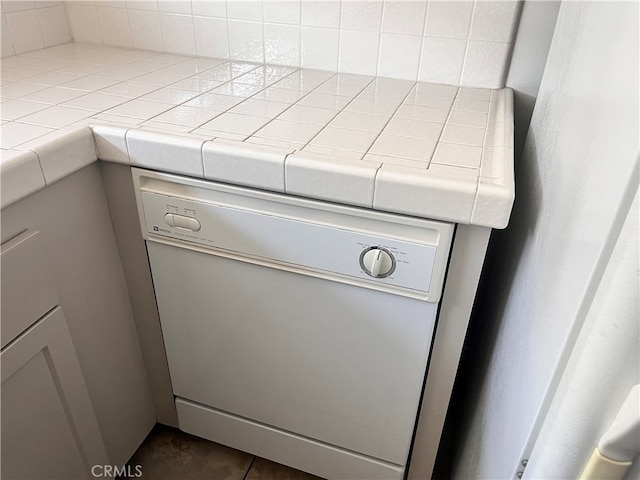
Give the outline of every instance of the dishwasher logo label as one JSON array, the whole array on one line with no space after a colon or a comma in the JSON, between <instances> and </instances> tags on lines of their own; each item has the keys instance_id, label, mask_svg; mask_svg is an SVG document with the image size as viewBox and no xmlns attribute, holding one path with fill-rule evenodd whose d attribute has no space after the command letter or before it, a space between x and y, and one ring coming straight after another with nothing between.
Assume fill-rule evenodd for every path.
<instances>
[{"instance_id":1,"label":"dishwasher logo label","mask_svg":"<svg viewBox=\"0 0 640 480\"><path fill-rule=\"evenodd\" d=\"M169 234L173 233L170 230L158 227L158 226L155 225L152 227L154 232L161 232Z\"/></svg>"}]
</instances>

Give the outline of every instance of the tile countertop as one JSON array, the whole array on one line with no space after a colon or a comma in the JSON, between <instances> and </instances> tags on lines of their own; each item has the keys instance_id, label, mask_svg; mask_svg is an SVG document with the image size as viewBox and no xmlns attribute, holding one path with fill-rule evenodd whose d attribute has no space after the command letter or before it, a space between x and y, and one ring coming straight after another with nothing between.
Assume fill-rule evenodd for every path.
<instances>
[{"instance_id":1,"label":"tile countertop","mask_svg":"<svg viewBox=\"0 0 640 480\"><path fill-rule=\"evenodd\" d=\"M207 58L203 58L86 44L70 43L2 59L0 92L2 208L99 159L380 210L501 229L507 225L514 197L512 91L471 88Z\"/></svg>"}]
</instances>

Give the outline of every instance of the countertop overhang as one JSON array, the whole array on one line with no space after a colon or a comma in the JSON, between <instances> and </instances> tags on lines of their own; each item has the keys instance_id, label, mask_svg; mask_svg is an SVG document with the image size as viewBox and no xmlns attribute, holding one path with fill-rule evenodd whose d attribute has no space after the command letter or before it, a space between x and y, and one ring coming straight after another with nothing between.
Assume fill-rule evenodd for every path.
<instances>
[{"instance_id":1,"label":"countertop overhang","mask_svg":"<svg viewBox=\"0 0 640 480\"><path fill-rule=\"evenodd\" d=\"M378 210L493 228L506 228L514 199L513 153L513 95L510 89L489 90L245 62L167 54L114 47L71 43L2 59L1 118L1 203L2 209L97 160L114 162Z\"/></svg>"}]
</instances>

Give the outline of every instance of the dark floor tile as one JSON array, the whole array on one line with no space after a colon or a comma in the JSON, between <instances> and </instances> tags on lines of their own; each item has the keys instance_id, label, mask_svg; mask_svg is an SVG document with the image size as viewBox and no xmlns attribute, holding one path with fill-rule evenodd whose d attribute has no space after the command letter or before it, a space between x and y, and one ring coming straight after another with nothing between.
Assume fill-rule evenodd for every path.
<instances>
[{"instance_id":1,"label":"dark floor tile","mask_svg":"<svg viewBox=\"0 0 640 480\"><path fill-rule=\"evenodd\" d=\"M176 429L160 425L156 426L128 463L132 469L137 465L142 465L142 475L141 480L243 480L254 456L182 432Z\"/></svg>"},{"instance_id":2,"label":"dark floor tile","mask_svg":"<svg viewBox=\"0 0 640 480\"><path fill-rule=\"evenodd\" d=\"M263 459L256 457L245 479L246 480L322 480L321 478L292 468Z\"/></svg>"}]
</instances>

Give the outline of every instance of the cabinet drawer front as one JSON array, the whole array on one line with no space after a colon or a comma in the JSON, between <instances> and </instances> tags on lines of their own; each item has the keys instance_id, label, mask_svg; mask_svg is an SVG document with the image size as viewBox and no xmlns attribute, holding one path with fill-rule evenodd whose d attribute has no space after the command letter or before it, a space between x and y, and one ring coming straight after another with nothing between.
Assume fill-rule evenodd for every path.
<instances>
[{"instance_id":1,"label":"cabinet drawer front","mask_svg":"<svg viewBox=\"0 0 640 480\"><path fill-rule=\"evenodd\" d=\"M58 299L55 287L43 257L43 240L38 231L28 230L0 245L0 269L2 273L1 294L1 313L2 319L0 336L2 340L1 347L3 348L27 328L58 304Z\"/></svg>"}]
</instances>

